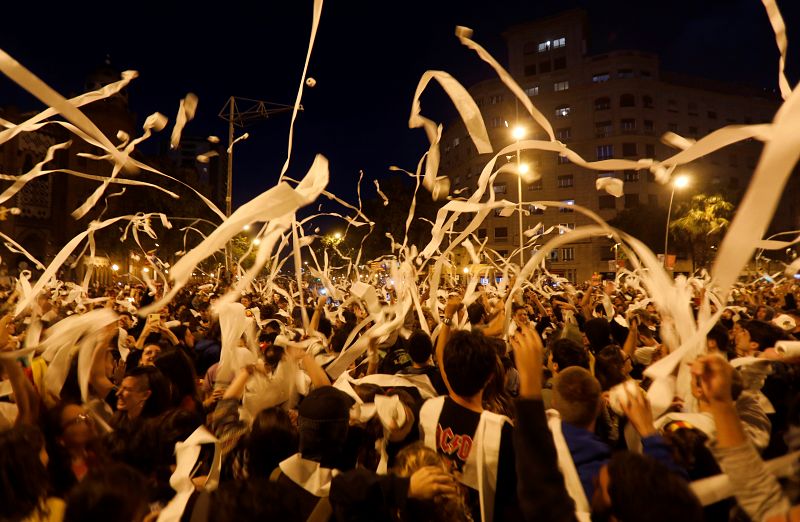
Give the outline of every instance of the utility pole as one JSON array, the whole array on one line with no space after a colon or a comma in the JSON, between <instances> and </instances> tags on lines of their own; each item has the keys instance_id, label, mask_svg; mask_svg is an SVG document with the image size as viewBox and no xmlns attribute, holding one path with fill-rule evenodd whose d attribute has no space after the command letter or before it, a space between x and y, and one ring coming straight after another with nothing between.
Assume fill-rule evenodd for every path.
<instances>
[{"instance_id":1,"label":"utility pole","mask_svg":"<svg viewBox=\"0 0 800 522\"><path fill-rule=\"evenodd\" d=\"M235 127L244 128L249 124L267 119L274 114L291 111L293 106L240 97L231 96L219 113L219 117L228 122L227 174L225 205L226 217L230 217L232 210L233 153L233 144L242 139L246 139L247 133L235 139ZM230 275L232 263L230 244L226 244L225 260L226 272Z\"/></svg>"}]
</instances>

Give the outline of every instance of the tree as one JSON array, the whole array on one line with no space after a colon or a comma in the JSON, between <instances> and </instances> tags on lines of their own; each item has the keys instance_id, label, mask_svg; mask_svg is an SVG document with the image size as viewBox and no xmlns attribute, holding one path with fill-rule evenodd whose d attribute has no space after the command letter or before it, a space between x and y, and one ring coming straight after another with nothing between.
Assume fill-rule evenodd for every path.
<instances>
[{"instance_id":1,"label":"tree","mask_svg":"<svg viewBox=\"0 0 800 522\"><path fill-rule=\"evenodd\" d=\"M676 213L679 217L670 222L669 227L676 239L684 244L691 253L693 270L707 265L710 260L712 251L717 247L723 232L727 229L734 206L721 195L713 195L697 194L688 203L681 206Z\"/></svg>"}]
</instances>

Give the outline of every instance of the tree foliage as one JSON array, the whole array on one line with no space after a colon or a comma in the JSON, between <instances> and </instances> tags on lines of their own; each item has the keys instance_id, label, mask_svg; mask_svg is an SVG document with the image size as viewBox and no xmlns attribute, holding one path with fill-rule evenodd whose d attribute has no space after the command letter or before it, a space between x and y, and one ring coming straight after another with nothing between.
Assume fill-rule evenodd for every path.
<instances>
[{"instance_id":1,"label":"tree foliage","mask_svg":"<svg viewBox=\"0 0 800 522\"><path fill-rule=\"evenodd\" d=\"M689 202L680 206L676 213L678 217L670 222L669 227L674 236L685 245L692 254L693 269L707 266L723 234L729 225L734 206L721 195L711 195L699 194L692 197Z\"/></svg>"}]
</instances>

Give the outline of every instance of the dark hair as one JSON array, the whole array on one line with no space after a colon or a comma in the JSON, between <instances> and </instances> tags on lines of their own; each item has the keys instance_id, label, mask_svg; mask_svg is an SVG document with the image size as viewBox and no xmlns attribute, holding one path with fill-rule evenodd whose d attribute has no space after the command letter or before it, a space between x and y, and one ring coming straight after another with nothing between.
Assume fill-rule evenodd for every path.
<instances>
[{"instance_id":1,"label":"dark hair","mask_svg":"<svg viewBox=\"0 0 800 522\"><path fill-rule=\"evenodd\" d=\"M344 347L345 343L351 332L351 326L355 325L344 325L346 326L336 331L331 339L330 344L330 349L336 353L340 353Z\"/></svg>"},{"instance_id":2,"label":"dark hair","mask_svg":"<svg viewBox=\"0 0 800 522\"><path fill-rule=\"evenodd\" d=\"M486 315L486 311L484 305L480 302L476 301L467 306L467 313L469 321L471 325L476 326L484 319Z\"/></svg>"},{"instance_id":3,"label":"dark hair","mask_svg":"<svg viewBox=\"0 0 800 522\"><path fill-rule=\"evenodd\" d=\"M326 317L320 317L318 326L317 331L323 334L326 338L330 337L333 330L331 321Z\"/></svg>"},{"instance_id":4,"label":"dark hair","mask_svg":"<svg viewBox=\"0 0 800 522\"><path fill-rule=\"evenodd\" d=\"M430 338L428 334L421 330L417 330L408 338L408 353L414 363L423 364L429 360L433 352L433 346Z\"/></svg>"},{"instance_id":5,"label":"dark hair","mask_svg":"<svg viewBox=\"0 0 800 522\"><path fill-rule=\"evenodd\" d=\"M590 348L593 353L597 353L611 342L611 329L608 320L603 317L601 318L594 318L587 321L584 325L583 329L589 341Z\"/></svg>"},{"instance_id":6,"label":"dark hair","mask_svg":"<svg viewBox=\"0 0 800 522\"><path fill-rule=\"evenodd\" d=\"M42 433L36 426L20 425L0 433L0 520L23 520L44 504L48 493L48 475L39 455L45 443Z\"/></svg>"},{"instance_id":7,"label":"dark hair","mask_svg":"<svg viewBox=\"0 0 800 522\"><path fill-rule=\"evenodd\" d=\"M611 511L618 520L626 522L642 521L655 522L673 522L678 519L684 522L703 522L702 506L690 489L688 483L651 457L624 451L615 453L609 461L608 470L610 479L609 494L611 501Z\"/></svg>"},{"instance_id":8,"label":"dark hair","mask_svg":"<svg viewBox=\"0 0 800 522\"><path fill-rule=\"evenodd\" d=\"M717 322L712 328L707 335L708 338L715 341L719 350L727 356L731 356L730 338L728 329L720 322ZM732 356L735 357L735 351Z\"/></svg>"},{"instance_id":9,"label":"dark hair","mask_svg":"<svg viewBox=\"0 0 800 522\"><path fill-rule=\"evenodd\" d=\"M355 326L357 322L357 318L355 314L352 310L347 309L342 311L342 316L344 320L345 324L349 324L350 325Z\"/></svg>"},{"instance_id":10,"label":"dark hair","mask_svg":"<svg viewBox=\"0 0 800 522\"><path fill-rule=\"evenodd\" d=\"M585 369L578 367L571 367L558 373L554 380L553 387L553 401L555 409L559 412L563 421L576 426L587 428L597 418L601 402L601 389L597 380Z\"/></svg>"},{"instance_id":11,"label":"dark hair","mask_svg":"<svg viewBox=\"0 0 800 522\"><path fill-rule=\"evenodd\" d=\"M171 401L170 386L169 382L158 368L151 366L139 366L128 371L124 377L143 378L146 382L147 388L151 393L147 399L140 415L145 418L154 417L159 415L165 411L169 406Z\"/></svg>"},{"instance_id":12,"label":"dark hair","mask_svg":"<svg viewBox=\"0 0 800 522\"><path fill-rule=\"evenodd\" d=\"M354 402L352 398L343 392L331 386L324 386L311 391L298 407L298 417L300 452L304 458L321 463L325 467L332 467L331 463L338 461L341 457L342 449L347 439L349 420L349 410Z\"/></svg>"},{"instance_id":13,"label":"dark hair","mask_svg":"<svg viewBox=\"0 0 800 522\"><path fill-rule=\"evenodd\" d=\"M779 327L763 321L756 320L740 321L740 326L749 332L751 341L758 343L760 351L775 346L776 342L785 338L785 334Z\"/></svg>"},{"instance_id":14,"label":"dark hair","mask_svg":"<svg viewBox=\"0 0 800 522\"><path fill-rule=\"evenodd\" d=\"M622 351L618 345L609 345L602 349L597 355L595 361L595 376L599 382L603 391L607 391L614 386L627 380L624 373L625 358Z\"/></svg>"},{"instance_id":15,"label":"dark hair","mask_svg":"<svg viewBox=\"0 0 800 522\"><path fill-rule=\"evenodd\" d=\"M246 444L248 458L246 466L249 477L269 477L271 472L277 467L279 463L294 454L298 451L298 434L292 423L290 418L286 411L278 407L272 407L260 411L254 419Z\"/></svg>"},{"instance_id":16,"label":"dark hair","mask_svg":"<svg viewBox=\"0 0 800 522\"><path fill-rule=\"evenodd\" d=\"M453 392L462 397L472 397L484 388L495 371L496 360L497 356L494 348L483 334L477 332L457 331L449 339L444 349L443 364L447 380Z\"/></svg>"},{"instance_id":17,"label":"dark hair","mask_svg":"<svg viewBox=\"0 0 800 522\"><path fill-rule=\"evenodd\" d=\"M118 463L111 463L90 472L68 496L64 522L81 522L91 520L110 520L122 522L133 522L141 520L148 511L147 485L144 477L134 469L126 465Z\"/></svg>"},{"instance_id":18,"label":"dark hair","mask_svg":"<svg viewBox=\"0 0 800 522\"><path fill-rule=\"evenodd\" d=\"M297 495L292 493L289 487L280 482L273 482L261 477L240 481L225 481L215 491L210 494L210 505L207 521L220 522L237 522L243 520L278 520L290 522L299 522L305 519L301 517L302 510Z\"/></svg>"},{"instance_id":19,"label":"dark hair","mask_svg":"<svg viewBox=\"0 0 800 522\"><path fill-rule=\"evenodd\" d=\"M190 358L182 350L176 349L159 355L154 362L155 366L169 382L171 392L170 395L170 405L177 408L186 397L191 397L198 400L197 383L197 377L194 366Z\"/></svg>"},{"instance_id":20,"label":"dark hair","mask_svg":"<svg viewBox=\"0 0 800 522\"><path fill-rule=\"evenodd\" d=\"M551 345L550 348L553 360L558 366L558 372L562 371L567 368L577 366L589 370L589 360L585 349L575 342L567 338L556 339Z\"/></svg>"}]
</instances>

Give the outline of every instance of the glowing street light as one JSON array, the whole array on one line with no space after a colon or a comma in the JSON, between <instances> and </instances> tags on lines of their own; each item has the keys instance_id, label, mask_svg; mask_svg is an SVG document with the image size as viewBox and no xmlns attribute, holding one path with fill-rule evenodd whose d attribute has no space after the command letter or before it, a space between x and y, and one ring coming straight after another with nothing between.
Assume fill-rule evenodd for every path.
<instances>
[{"instance_id":1,"label":"glowing street light","mask_svg":"<svg viewBox=\"0 0 800 522\"><path fill-rule=\"evenodd\" d=\"M257 238L253 240L253 244L257 246L260 245L261 241L261 240Z\"/></svg>"},{"instance_id":2,"label":"glowing street light","mask_svg":"<svg viewBox=\"0 0 800 522\"><path fill-rule=\"evenodd\" d=\"M342 238L342 234L340 232L336 232L334 235L334 239L338 240Z\"/></svg>"},{"instance_id":3,"label":"glowing street light","mask_svg":"<svg viewBox=\"0 0 800 522\"><path fill-rule=\"evenodd\" d=\"M251 225L247 224L243 226L243 230L245 231L249 231L250 230L250 226Z\"/></svg>"},{"instance_id":4,"label":"glowing street light","mask_svg":"<svg viewBox=\"0 0 800 522\"><path fill-rule=\"evenodd\" d=\"M669 226L671 215L671 210L676 189L682 189L687 187L690 183L691 178L687 175L680 175L675 177L672 183L672 189L668 209L666 227L665 235L664 258L664 265L666 268L668 248Z\"/></svg>"},{"instance_id":5,"label":"glowing street light","mask_svg":"<svg viewBox=\"0 0 800 522\"><path fill-rule=\"evenodd\" d=\"M468 274L469 272L469 268L464 266L463 271L464 274Z\"/></svg>"},{"instance_id":6,"label":"glowing street light","mask_svg":"<svg viewBox=\"0 0 800 522\"><path fill-rule=\"evenodd\" d=\"M117 272L119 269L119 265L113 263L111 267L112 271Z\"/></svg>"},{"instance_id":7,"label":"glowing street light","mask_svg":"<svg viewBox=\"0 0 800 522\"><path fill-rule=\"evenodd\" d=\"M517 125L519 126L515 126L512 130L512 137L516 140L514 141L518 141L524 138L526 134L526 131L524 127Z\"/></svg>"},{"instance_id":8,"label":"glowing street light","mask_svg":"<svg viewBox=\"0 0 800 522\"><path fill-rule=\"evenodd\" d=\"M148 267L144 267L142 270L142 272L146 274L150 271Z\"/></svg>"}]
</instances>

